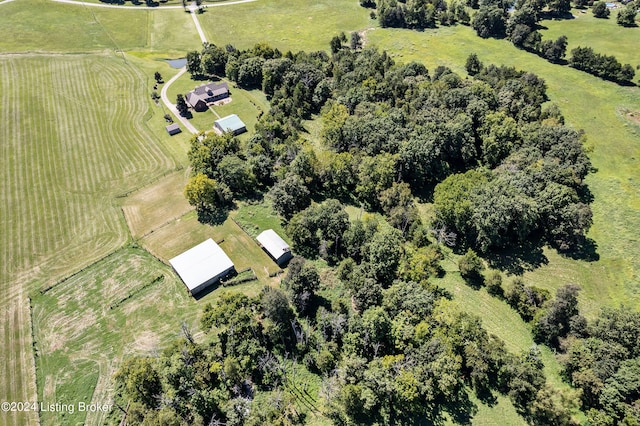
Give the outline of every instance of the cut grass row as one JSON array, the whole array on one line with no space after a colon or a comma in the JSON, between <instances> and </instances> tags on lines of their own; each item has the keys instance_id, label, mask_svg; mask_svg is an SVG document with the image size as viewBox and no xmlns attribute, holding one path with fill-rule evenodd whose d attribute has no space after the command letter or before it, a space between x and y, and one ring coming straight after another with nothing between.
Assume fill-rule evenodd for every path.
<instances>
[{"instance_id":1,"label":"cut grass row","mask_svg":"<svg viewBox=\"0 0 640 426\"><path fill-rule=\"evenodd\" d=\"M142 74L118 58L106 55L83 56L19 55L2 55L0 59L0 108L3 124L0 131L2 161L0 165L0 192L2 211L0 218L0 304L17 316L8 318L1 333L5 343L0 351L7 374L1 374L0 400L33 397L33 366L31 352L27 294L75 272L119 247L128 239L128 233L122 215L114 201L114 195L176 167L176 161L146 129L143 118L149 106ZM28 414L11 416L16 424L29 424Z\"/></svg>"}]
</instances>

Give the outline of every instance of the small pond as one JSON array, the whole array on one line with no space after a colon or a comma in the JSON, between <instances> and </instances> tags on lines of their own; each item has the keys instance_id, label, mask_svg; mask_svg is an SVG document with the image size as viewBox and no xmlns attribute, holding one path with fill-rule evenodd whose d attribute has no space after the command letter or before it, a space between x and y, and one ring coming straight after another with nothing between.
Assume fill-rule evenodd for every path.
<instances>
[{"instance_id":1,"label":"small pond","mask_svg":"<svg viewBox=\"0 0 640 426\"><path fill-rule=\"evenodd\" d=\"M166 61L172 68L179 69L183 67L187 64L187 62L186 58L180 58L182 59L178 59L166 60Z\"/></svg>"}]
</instances>

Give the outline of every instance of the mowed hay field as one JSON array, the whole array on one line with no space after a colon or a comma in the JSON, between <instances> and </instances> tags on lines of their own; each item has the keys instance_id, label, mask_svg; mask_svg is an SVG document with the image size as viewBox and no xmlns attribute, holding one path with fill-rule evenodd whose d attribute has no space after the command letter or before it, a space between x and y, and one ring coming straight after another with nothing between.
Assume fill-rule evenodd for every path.
<instances>
[{"instance_id":1,"label":"mowed hay field","mask_svg":"<svg viewBox=\"0 0 640 426\"><path fill-rule=\"evenodd\" d=\"M0 340L5 342L0 350L1 368L0 400L31 400L35 397L27 293L47 286L103 257L124 244L128 237L125 221L114 200L117 194L133 188L176 167L176 161L167 154L142 123L149 106L143 75L118 58L107 55L0 55L0 112L3 124L0 128L1 153L0 192L2 213L0 217L0 306L4 307L1 314ZM27 424L30 417L16 413L3 413L0 424Z\"/></svg>"}]
</instances>

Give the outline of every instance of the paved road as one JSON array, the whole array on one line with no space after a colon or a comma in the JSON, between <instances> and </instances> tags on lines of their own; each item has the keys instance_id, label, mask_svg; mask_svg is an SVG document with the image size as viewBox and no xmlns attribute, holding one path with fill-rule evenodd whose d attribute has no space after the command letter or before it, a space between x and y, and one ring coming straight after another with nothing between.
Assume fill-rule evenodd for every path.
<instances>
[{"instance_id":1,"label":"paved road","mask_svg":"<svg viewBox=\"0 0 640 426\"><path fill-rule=\"evenodd\" d=\"M171 84L184 74L187 70L184 66L175 76L165 83L161 91L161 99L168 109L172 112L175 117L177 117L184 127L194 134L200 133L186 118L181 116L178 111L175 104L170 102L167 96L167 90Z\"/></svg>"},{"instance_id":2,"label":"paved road","mask_svg":"<svg viewBox=\"0 0 640 426\"><path fill-rule=\"evenodd\" d=\"M114 8L136 10L145 10L145 11L161 9L183 9L182 5L164 6L148 7L140 5L141 6L134 6L118 5L98 3L86 2L79 1L73 0L51 0L53 1L61 3L73 4L85 6L109 8ZM240 4L252 2L257 0L238 0L234 1L219 3L209 4L205 6L206 8L213 7L220 7L230 5ZM9 2L14 0L6 0L1 3Z\"/></svg>"}]
</instances>

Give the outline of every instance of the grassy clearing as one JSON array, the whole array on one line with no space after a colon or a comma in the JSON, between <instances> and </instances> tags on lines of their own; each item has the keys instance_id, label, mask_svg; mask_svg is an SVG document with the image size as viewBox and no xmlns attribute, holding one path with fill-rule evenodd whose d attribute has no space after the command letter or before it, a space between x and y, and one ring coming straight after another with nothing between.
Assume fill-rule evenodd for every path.
<instances>
[{"instance_id":1,"label":"grassy clearing","mask_svg":"<svg viewBox=\"0 0 640 426\"><path fill-rule=\"evenodd\" d=\"M341 0L320 0L312 3L302 0L294 0L286 2L278 0L261 0L250 3L209 9L198 18L209 40L217 45L232 44L239 48L248 48L261 41L265 41L283 51L314 50L328 50L330 38L342 32L348 33L375 25L369 17L369 10L359 6L358 2Z\"/></svg>"},{"instance_id":2,"label":"grassy clearing","mask_svg":"<svg viewBox=\"0 0 640 426\"><path fill-rule=\"evenodd\" d=\"M198 222L195 212L191 212L179 219L159 229L140 240L150 252L166 262L173 257L209 238L220 243L221 247L235 264L236 270L240 270L250 267L255 271L260 284L256 284L257 291L265 284L273 281L268 277L270 273L276 272L279 268L275 262L259 247L257 243L238 226L231 218L227 218L221 225L213 226L204 225Z\"/></svg>"},{"instance_id":3,"label":"grassy clearing","mask_svg":"<svg viewBox=\"0 0 640 426\"><path fill-rule=\"evenodd\" d=\"M475 52L484 63L504 64L531 71L546 79L550 99L561 107L569 125L585 130L591 159L598 172L589 176L587 182L595 197L592 207L594 214L594 225L588 235L597 242L600 258L597 262L578 261L562 257L551 250L546 250L547 264L524 275L525 281L552 290L569 282L579 283L583 289L581 296L582 309L592 318L603 304L614 305L622 303L640 307L640 259L634 254L640 252L640 242L634 233L640 226L640 207L636 201L640 182L640 130L628 122L620 112L621 108L636 111L640 110L640 90L636 87L622 87L567 67L551 64L533 55L517 49L505 40L480 39L471 28L457 26L420 33L406 30L376 29L366 34L370 43L388 51L397 60L405 62L413 60L421 61L431 69L439 65L445 65L465 76L464 63L470 53ZM619 44L615 50L607 53L617 55L620 51L636 52L627 44ZM567 31L566 35L572 41L572 34Z\"/></svg>"},{"instance_id":4,"label":"grassy clearing","mask_svg":"<svg viewBox=\"0 0 640 426\"><path fill-rule=\"evenodd\" d=\"M124 248L80 273L64 281L45 294L37 296L32 300L37 358L39 399L46 404L60 403L67 404L80 401L105 404L110 402L113 386L110 378L123 357L132 354L152 354L177 335L183 320L196 332L200 306L187 293L184 287L168 266L164 265L142 250L133 248ZM103 424L104 415L82 413L48 413L42 412L42 424Z\"/></svg>"},{"instance_id":5,"label":"grassy clearing","mask_svg":"<svg viewBox=\"0 0 640 426\"><path fill-rule=\"evenodd\" d=\"M178 219L192 209L181 190L186 185L187 175L183 170L166 176L155 183L129 195L123 203L122 208L133 237L139 238L159 228L168 222Z\"/></svg>"},{"instance_id":6,"label":"grassy clearing","mask_svg":"<svg viewBox=\"0 0 640 426\"><path fill-rule=\"evenodd\" d=\"M2 145L0 176L3 212L0 216L0 305L7 308L7 321L1 332L4 343L0 357L7 360L0 390L0 400L22 399L31 395L32 368L27 293L72 273L113 251L127 240L128 233L121 213L113 201L115 195L176 167L176 161L163 148L142 123L149 101L143 89L143 76L120 59L106 55L78 56L0 55L0 113L4 124L0 130ZM16 424L28 423L27 417L17 417Z\"/></svg>"},{"instance_id":7,"label":"grassy clearing","mask_svg":"<svg viewBox=\"0 0 640 426\"><path fill-rule=\"evenodd\" d=\"M238 209L232 212L232 216L248 234L255 238L263 231L271 228L291 245L291 240L286 234L282 225L281 219L273 209L270 202L266 199L258 203L247 203L243 202L239 205Z\"/></svg>"},{"instance_id":8,"label":"grassy clearing","mask_svg":"<svg viewBox=\"0 0 640 426\"><path fill-rule=\"evenodd\" d=\"M578 9L573 9L572 13L575 19L565 20L551 20L540 23L548 29L541 31L544 39L555 39L564 34L568 37L568 53L574 48L580 46L584 47L588 46L593 48L595 52L616 56L621 63L630 63L634 68L640 64L640 54L630 46L640 38L640 27L625 28L616 24L616 17L617 12L613 11L609 19L601 19L595 18L590 10L583 11ZM640 81L637 77L635 81Z\"/></svg>"}]
</instances>

